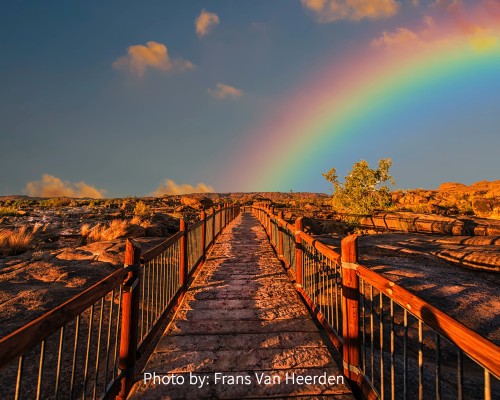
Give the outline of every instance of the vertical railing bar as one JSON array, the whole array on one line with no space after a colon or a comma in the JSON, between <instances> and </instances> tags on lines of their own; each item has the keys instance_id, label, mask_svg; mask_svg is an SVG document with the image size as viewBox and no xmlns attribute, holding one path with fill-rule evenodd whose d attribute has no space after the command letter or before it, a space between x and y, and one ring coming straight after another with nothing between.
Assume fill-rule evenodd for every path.
<instances>
[{"instance_id":1,"label":"vertical railing bar","mask_svg":"<svg viewBox=\"0 0 500 400\"><path fill-rule=\"evenodd\" d=\"M80 315L78 315L76 319L75 332L75 336L74 347L72 363L72 371L70 383L70 399L73 398L74 384L75 373L76 365L76 361L78 348L79 332L80 319Z\"/></svg>"},{"instance_id":2,"label":"vertical railing bar","mask_svg":"<svg viewBox=\"0 0 500 400\"><path fill-rule=\"evenodd\" d=\"M161 253L162 261L161 263L162 267L162 313L166 308L168 303L167 300L167 280L166 259L166 252Z\"/></svg>"},{"instance_id":3,"label":"vertical railing bar","mask_svg":"<svg viewBox=\"0 0 500 400\"><path fill-rule=\"evenodd\" d=\"M43 368L45 353L45 345L46 341L42 339L40 347L40 359L39 364L38 377L36 393L36 400L40 400L41 391L41 387L43 375Z\"/></svg>"},{"instance_id":4,"label":"vertical railing bar","mask_svg":"<svg viewBox=\"0 0 500 400\"><path fill-rule=\"evenodd\" d=\"M391 399L394 400L395 398L395 364L394 366L395 361L394 354L395 350L394 335L394 303L392 299L390 299L390 344L391 366Z\"/></svg>"},{"instance_id":5,"label":"vertical railing bar","mask_svg":"<svg viewBox=\"0 0 500 400\"><path fill-rule=\"evenodd\" d=\"M404 328L403 341L403 364L404 362L403 369L403 396L404 400L408 399L407 398L407 394L408 366L408 353L407 349L408 341L408 313L406 309L403 309L403 324Z\"/></svg>"},{"instance_id":6,"label":"vertical railing bar","mask_svg":"<svg viewBox=\"0 0 500 400\"><path fill-rule=\"evenodd\" d=\"M115 347L114 351L113 372L113 380L116 376L117 368L116 370L119 342L119 335L121 323L121 306L123 294L123 285L120 285L119 293L119 297L117 313L116 329L115 334Z\"/></svg>"},{"instance_id":7,"label":"vertical railing bar","mask_svg":"<svg viewBox=\"0 0 500 400\"><path fill-rule=\"evenodd\" d=\"M173 271L172 267L175 257L175 247L173 247L168 250L167 257L168 261L166 264L167 271L168 293L168 297L167 301L169 304L173 296L172 294L173 292L174 282Z\"/></svg>"},{"instance_id":8,"label":"vertical railing bar","mask_svg":"<svg viewBox=\"0 0 500 400\"><path fill-rule=\"evenodd\" d=\"M151 325L149 329L148 330L148 335L150 331L152 326L154 325L154 321L156 320L156 297L157 293L156 286L156 273L157 269L156 256L155 258L151 260L152 266L152 278L151 291L152 289L151 295L152 293L151 300Z\"/></svg>"},{"instance_id":9,"label":"vertical railing bar","mask_svg":"<svg viewBox=\"0 0 500 400\"><path fill-rule=\"evenodd\" d=\"M440 341L440 337L439 333L436 332L436 350L435 371L436 399L440 400L441 398L441 387L440 383L441 369L441 356Z\"/></svg>"},{"instance_id":10,"label":"vertical railing bar","mask_svg":"<svg viewBox=\"0 0 500 400\"><path fill-rule=\"evenodd\" d=\"M366 312L365 307L365 283L364 279L360 279L361 291L360 290L361 296L361 304L362 332L362 367L363 373L366 377L367 374L366 367L366 333L365 312Z\"/></svg>"},{"instance_id":11,"label":"vertical railing bar","mask_svg":"<svg viewBox=\"0 0 500 400\"><path fill-rule=\"evenodd\" d=\"M463 355L461 349L458 348L457 351L457 398L458 400L462 400L463 398Z\"/></svg>"},{"instance_id":12,"label":"vertical railing bar","mask_svg":"<svg viewBox=\"0 0 500 400\"><path fill-rule=\"evenodd\" d=\"M374 354L374 306L373 289L373 285L370 284L370 337L371 345L370 349L371 351L371 382L375 383L374 382L374 361L375 363Z\"/></svg>"},{"instance_id":13,"label":"vertical railing bar","mask_svg":"<svg viewBox=\"0 0 500 400\"><path fill-rule=\"evenodd\" d=\"M106 349L106 356L105 369L104 376L105 382L108 382L108 374L109 360L109 356L111 340L111 332L113 316L114 300L115 294L115 290L113 289L111 293L110 302L110 304L109 309L110 307L108 326L107 334ZM104 388L103 394L105 393L106 387L105 385Z\"/></svg>"},{"instance_id":14,"label":"vertical railing bar","mask_svg":"<svg viewBox=\"0 0 500 400\"><path fill-rule=\"evenodd\" d=\"M86 391L88 375L88 368L90 352L91 342L92 336L93 320L94 308L94 304L93 304L90 309L89 325L87 339L87 347L85 361L85 366L83 384L82 399L85 399L86 395Z\"/></svg>"},{"instance_id":15,"label":"vertical railing bar","mask_svg":"<svg viewBox=\"0 0 500 400\"><path fill-rule=\"evenodd\" d=\"M384 324L383 317L384 319L383 304L383 295L382 291L379 291L379 304L380 308L379 321L379 325L380 333L379 331L380 339L379 337L380 349L380 392L382 400L385 398L384 371L384 352L383 354L384 348Z\"/></svg>"},{"instance_id":16,"label":"vertical railing bar","mask_svg":"<svg viewBox=\"0 0 500 400\"><path fill-rule=\"evenodd\" d=\"M335 268L334 272L335 276L335 298L336 318L336 326L337 332L340 332L339 319L339 314L338 295L338 265L336 261L335 263Z\"/></svg>"},{"instance_id":17,"label":"vertical railing bar","mask_svg":"<svg viewBox=\"0 0 500 400\"><path fill-rule=\"evenodd\" d=\"M15 391L14 400L19 400L19 395L21 387L22 374L23 368L24 354L19 357L18 365L18 369L16 379L16 387Z\"/></svg>"},{"instance_id":18,"label":"vertical railing bar","mask_svg":"<svg viewBox=\"0 0 500 400\"><path fill-rule=\"evenodd\" d=\"M100 349L101 345L102 329L103 320L104 306L104 297L102 297L100 307L101 307L99 315L99 326L97 342L96 355L95 371L94 382L93 395L93 399L95 399L97 393L97 389L99 372Z\"/></svg>"},{"instance_id":19,"label":"vertical railing bar","mask_svg":"<svg viewBox=\"0 0 500 400\"><path fill-rule=\"evenodd\" d=\"M148 336L152 326L153 326L156 319L156 301L155 301L157 293L156 286L156 272L157 270L156 259L155 257L152 261L152 273L151 292L152 296L151 297L151 324L148 330Z\"/></svg>"},{"instance_id":20,"label":"vertical railing bar","mask_svg":"<svg viewBox=\"0 0 500 400\"><path fill-rule=\"evenodd\" d=\"M146 321L144 337L145 335L146 337L149 331L150 311L150 299L151 293L150 289L151 271L150 262L148 262L146 268L145 272L147 273L147 279L146 277L147 283L147 298L145 302L146 306Z\"/></svg>"},{"instance_id":21,"label":"vertical railing bar","mask_svg":"<svg viewBox=\"0 0 500 400\"><path fill-rule=\"evenodd\" d=\"M159 258L155 256L155 264L156 272L155 281L156 279L155 288L155 316L154 320L156 321L158 318L160 314L160 306L159 297L160 291L159 287L160 281L159 269L160 267L159 262Z\"/></svg>"},{"instance_id":22,"label":"vertical railing bar","mask_svg":"<svg viewBox=\"0 0 500 400\"><path fill-rule=\"evenodd\" d=\"M484 369L484 400L490 400L492 399L491 394L491 376L489 372L485 367Z\"/></svg>"},{"instance_id":23,"label":"vertical railing bar","mask_svg":"<svg viewBox=\"0 0 500 400\"><path fill-rule=\"evenodd\" d=\"M419 318L418 321L418 386L419 400L423 400L423 326L422 322Z\"/></svg>"},{"instance_id":24,"label":"vertical railing bar","mask_svg":"<svg viewBox=\"0 0 500 400\"><path fill-rule=\"evenodd\" d=\"M140 321L141 319L140 328L140 335L141 341L143 340L144 336L144 329L145 323L144 325L145 315L145 299L146 291L145 293L146 283L146 269L148 264L146 261L141 269L142 274L142 278L140 283L141 285L141 301L140 305L141 309L141 314Z\"/></svg>"},{"instance_id":25,"label":"vertical railing bar","mask_svg":"<svg viewBox=\"0 0 500 400\"><path fill-rule=\"evenodd\" d=\"M61 365L62 355L64 336L65 329L65 325L63 325L60 330L60 337L58 351L58 357L56 371L56 378L54 394L56 400L58 399L59 391L60 377Z\"/></svg>"}]
</instances>

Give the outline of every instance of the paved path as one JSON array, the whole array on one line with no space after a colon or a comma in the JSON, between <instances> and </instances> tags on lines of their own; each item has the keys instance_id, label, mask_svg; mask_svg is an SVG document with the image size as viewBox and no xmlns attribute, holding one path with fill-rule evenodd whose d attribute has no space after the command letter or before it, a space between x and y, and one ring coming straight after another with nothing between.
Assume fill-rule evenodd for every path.
<instances>
[{"instance_id":1,"label":"paved path","mask_svg":"<svg viewBox=\"0 0 500 400\"><path fill-rule=\"evenodd\" d=\"M237 217L221 236L200 273L189 290L173 322L164 334L140 375L141 380L148 373L170 377L178 383L161 384L141 381L135 385L130 398L135 399L152 399L261 398L265 397L280 398L320 398L353 399L349 388L343 384L331 384L320 382L326 378L339 379L341 373L330 354L309 314L275 255L260 224L250 213L244 213ZM308 383L298 381L301 379L311 379ZM205 379L204 384L200 385L200 379Z\"/></svg>"}]
</instances>

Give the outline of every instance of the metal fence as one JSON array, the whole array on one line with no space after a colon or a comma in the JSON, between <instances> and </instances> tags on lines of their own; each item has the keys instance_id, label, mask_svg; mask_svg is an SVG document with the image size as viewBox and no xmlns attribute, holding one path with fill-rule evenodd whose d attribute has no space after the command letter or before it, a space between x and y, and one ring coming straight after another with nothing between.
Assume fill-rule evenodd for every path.
<instances>
[{"instance_id":1,"label":"metal fence","mask_svg":"<svg viewBox=\"0 0 500 400\"><path fill-rule=\"evenodd\" d=\"M296 220L295 226L283 220L283 214L274 215L274 210L267 205L255 205L251 210L267 231L271 243L288 269L294 264L295 272L292 276L297 288L336 346L342 352L344 373L366 398L417 399L491 399L500 392L500 347L487 340L415 295L375 272L357 263L357 239L354 234L342 240L342 256L327 246L303 232L301 219Z\"/></svg>"},{"instance_id":2,"label":"metal fence","mask_svg":"<svg viewBox=\"0 0 500 400\"><path fill-rule=\"evenodd\" d=\"M0 340L0 399L95 399L108 398L118 393L118 398L125 398L134 380L133 374L137 350L142 351L151 340L169 310L177 305L185 292L189 276L203 260L220 232L239 212L237 206L226 206L213 211L208 219L202 211L201 221L188 228L183 222L184 229L142 255L138 243L127 240L125 255L125 266L66 302ZM214 220L217 224L218 229L212 229Z\"/></svg>"}]
</instances>

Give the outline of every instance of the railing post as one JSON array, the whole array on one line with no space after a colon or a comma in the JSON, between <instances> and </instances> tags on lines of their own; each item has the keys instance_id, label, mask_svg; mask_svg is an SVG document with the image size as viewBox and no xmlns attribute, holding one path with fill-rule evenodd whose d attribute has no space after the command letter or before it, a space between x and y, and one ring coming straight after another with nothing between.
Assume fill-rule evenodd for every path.
<instances>
[{"instance_id":1,"label":"railing post","mask_svg":"<svg viewBox=\"0 0 500 400\"><path fill-rule=\"evenodd\" d=\"M215 239L215 209L212 205L211 209L212 219L212 236L211 240L212 246Z\"/></svg>"},{"instance_id":2,"label":"railing post","mask_svg":"<svg viewBox=\"0 0 500 400\"><path fill-rule=\"evenodd\" d=\"M295 242L296 252L295 256L296 266L296 274L295 278L297 287L302 287L303 279L302 251L302 240L300 234L303 229L303 221L302 216L295 221Z\"/></svg>"},{"instance_id":3,"label":"railing post","mask_svg":"<svg viewBox=\"0 0 500 400\"><path fill-rule=\"evenodd\" d=\"M205 211L201 211L200 216L200 220L204 222L202 223L201 228L201 235L202 253L202 260L206 260L206 213Z\"/></svg>"},{"instance_id":4,"label":"railing post","mask_svg":"<svg viewBox=\"0 0 500 400\"><path fill-rule=\"evenodd\" d=\"M357 262L357 235L350 235L343 239L341 243L342 277L342 298L343 354L343 360L344 374L347 378L355 381L360 373L360 343L359 320L359 278L356 272Z\"/></svg>"},{"instance_id":5,"label":"railing post","mask_svg":"<svg viewBox=\"0 0 500 400\"><path fill-rule=\"evenodd\" d=\"M179 272L181 291L185 292L187 288L187 271L188 267L187 264L188 259L187 230L187 223L182 217L180 220L180 230L183 234L180 239L180 257Z\"/></svg>"},{"instance_id":6,"label":"railing post","mask_svg":"<svg viewBox=\"0 0 500 400\"><path fill-rule=\"evenodd\" d=\"M119 361L118 367L121 373L120 391L116 398L119 400L124 400L127 396L134 382L134 372L137 354L139 302L140 288L141 249L139 245L127 238L125 253L125 261L124 266L131 268L123 284L122 307L121 327Z\"/></svg>"},{"instance_id":7,"label":"railing post","mask_svg":"<svg viewBox=\"0 0 500 400\"><path fill-rule=\"evenodd\" d=\"M222 231L222 207L220 203L217 208L217 209L219 212L219 224L218 235L220 235Z\"/></svg>"},{"instance_id":8,"label":"railing post","mask_svg":"<svg viewBox=\"0 0 500 400\"><path fill-rule=\"evenodd\" d=\"M281 225L280 227L280 222L283 221L283 211L279 211L278 214L278 255L280 258L284 256L283 241L283 233Z\"/></svg>"}]
</instances>

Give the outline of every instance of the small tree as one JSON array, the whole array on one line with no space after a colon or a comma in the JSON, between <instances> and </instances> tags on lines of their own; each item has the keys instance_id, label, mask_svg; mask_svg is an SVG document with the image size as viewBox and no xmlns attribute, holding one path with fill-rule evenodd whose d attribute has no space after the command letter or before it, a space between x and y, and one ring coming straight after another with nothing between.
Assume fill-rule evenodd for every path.
<instances>
[{"instance_id":1,"label":"small tree","mask_svg":"<svg viewBox=\"0 0 500 400\"><path fill-rule=\"evenodd\" d=\"M352 170L345 178L345 182L340 184L335 167L331 169L328 172L323 174L326 180L332 183L334 187L334 191L332 199L333 206L340 211L357 214L371 214L376 210L384 210L390 207L392 201L389 187L382 184L392 179L389 173L392 162L390 158L379 160L378 169L371 169L366 161L362 160L354 164ZM395 180L391 180L391 185L395 184Z\"/></svg>"}]
</instances>

